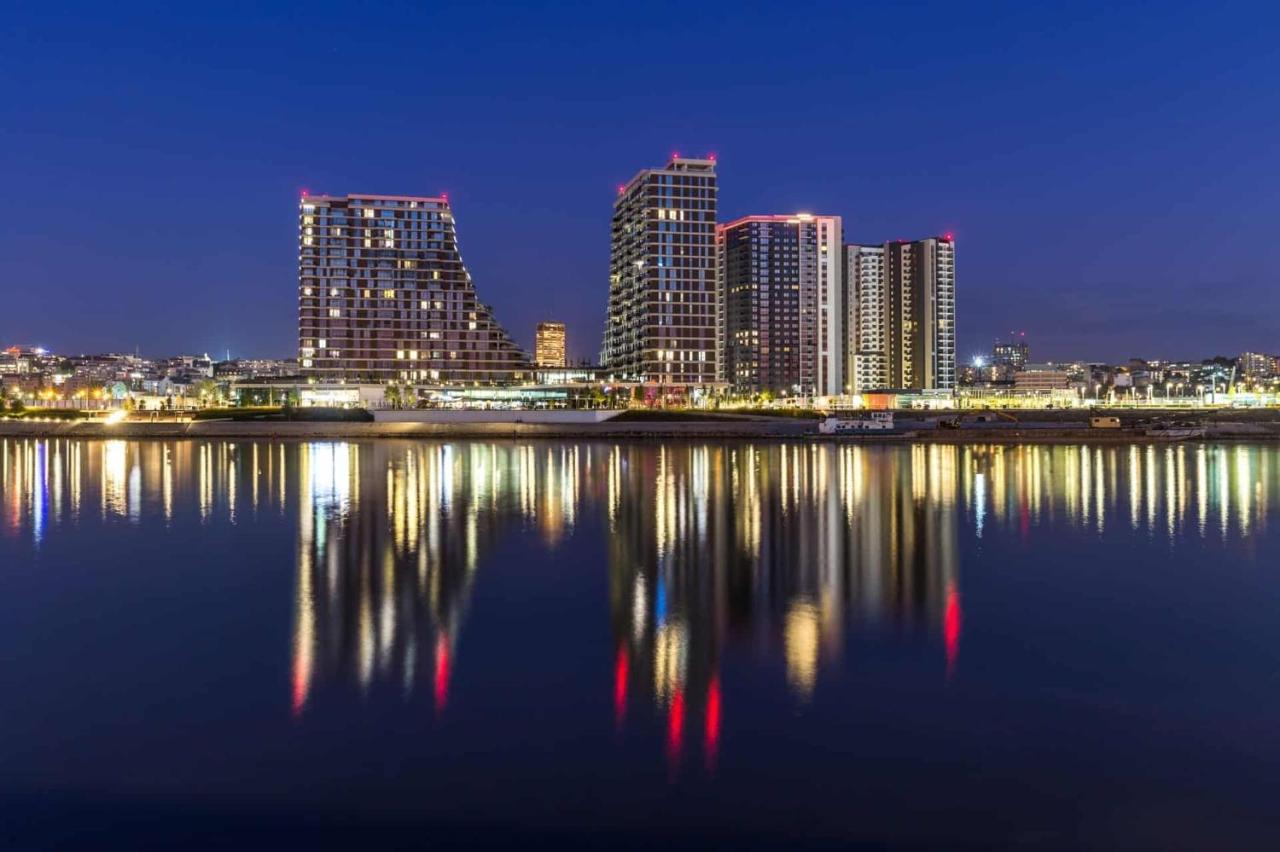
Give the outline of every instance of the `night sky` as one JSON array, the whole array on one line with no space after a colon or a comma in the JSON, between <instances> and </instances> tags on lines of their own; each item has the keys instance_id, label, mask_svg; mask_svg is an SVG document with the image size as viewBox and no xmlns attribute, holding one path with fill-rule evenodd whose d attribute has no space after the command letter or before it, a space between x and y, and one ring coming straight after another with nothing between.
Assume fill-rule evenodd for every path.
<instances>
[{"instance_id":1,"label":"night sky","mask_svg":"<svg viewBox=\"0 0 1280 852\"><path fill-rule=\"evenodd\" d=\"M0 344L40 344L66 351L130 350L292 357L296 346L296 222L298 193L450 194L462 249L481 296L525 347L539 318L567 321L572 355L595 357L606 303L609 220L616 185L676 152L719 156L721 218L802 210L844 215L847 241L874 242L954 231L957 238L959 353L966 360L1011 330L1026 330L1034 358L1196 357L1280 348L1280 241L1274 238L1280 193L1280 56L1273 39L1280 15L1267 3L748 3L450 4L438 2L255 4L11 3L0 17Z\"/></svg>"}]
</instances>

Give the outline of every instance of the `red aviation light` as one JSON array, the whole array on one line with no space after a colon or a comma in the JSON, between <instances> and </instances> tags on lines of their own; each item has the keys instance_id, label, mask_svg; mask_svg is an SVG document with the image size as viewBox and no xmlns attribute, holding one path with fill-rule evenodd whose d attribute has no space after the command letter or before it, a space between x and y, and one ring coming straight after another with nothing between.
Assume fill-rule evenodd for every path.
<instances>
[{"instance_id":1,"label":"red aviation light","mask_svg":"<svg viewBox=\"0 0 1280 852\"><path fill-rule=\"evenodd\" d=\"M943 237L945 241L950 242L954 242L954 236L952 232L947 232Z\"/></svg>"}]
</instances>

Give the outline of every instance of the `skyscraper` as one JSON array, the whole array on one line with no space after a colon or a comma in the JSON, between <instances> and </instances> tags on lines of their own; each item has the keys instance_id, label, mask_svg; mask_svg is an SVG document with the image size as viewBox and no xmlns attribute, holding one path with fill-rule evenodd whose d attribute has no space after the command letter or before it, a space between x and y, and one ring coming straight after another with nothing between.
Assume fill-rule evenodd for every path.
<instances>
[{"instance_id":1,"label":"skyscraper","mask_svg":"<svg viewBox=\"0 0 1280 852\"><path fill-rule=\"evenodd\" d=\"M301 197L299 208L299 361L302 375L326 382L398 382L434 384L503 384L523 378L529 368L527 357L494 318L492 309L478 301L473 282L459 254L452 211L445 197L363 195Z\"/></svg>"},{"instance_id":2,"label":"skyscraper","mask_svg":"<svg viewBox=\"0 0 1280 852\"><path fill-rule=\"evenodd\" d=\"M541 322L537 325L535 339L535 361L537 366L562 368L567 366L566 361L566 329L564 323L554 322Z\"/></svg>"},{"instance_id":3,"label":"skyscraper","mask_svg":"<svg viewBox=\"0 0 1280 852\"><path fill-rule=\"evenodd\" d=\"M887 243L880 247L850 245L846 249L848 288L854 312L849 348L854 356L855 392L887 388L922 389L950 389L955 387L955 251L953 239L949 235L910 242L902 241Z\"/></svg>"},{"instance_id":4,"label":"skyscraper","mask_svg":"<svg viewBox=\"0 0 1280 852\"><path fill-rule=\"evenodd\" d=\"M664 168L644 169L618 190L612 221L609 301L601 357L602 365L617 376L686 389L709 385L716 380L715 230L717 187L714 159L697 159L674 156Z\"/></svg>"},{"instance_id":5,"label":"skyscraper","mask_svg":"<svg viewBox=\"0 0 1280 852\"><path fill-rule=\"evenodd\" d=\"M842 233L840 217L799 215L748 216L718 227L717 236L722 378L741 394L766 390L784 394L841 394L844 382Z\"/></svg>"},{"instance_id":6,"label":"skyscraper","mask_svg":"<svg viewBox=\"0 0 1280 852\"><path fill-rule=\"evenodd\" d=\"M847 387L853 392L890 387L888 364L888 323L884 271L884 246L848 245L845 250L847 377Z\"/></svg>"}]
</instances>

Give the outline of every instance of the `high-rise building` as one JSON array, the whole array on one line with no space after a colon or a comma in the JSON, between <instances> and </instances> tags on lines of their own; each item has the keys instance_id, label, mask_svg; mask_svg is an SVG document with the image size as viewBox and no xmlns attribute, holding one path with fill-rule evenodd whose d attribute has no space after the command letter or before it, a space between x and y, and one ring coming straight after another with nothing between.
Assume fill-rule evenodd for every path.
<instances>
[{"instance_id":1,"label":"high-rise building","mask_svg":"<svg viewBox=\"0 0 1280 852\"><path fill-rule=\"evenodd\" d=\"M741 394L767 390L783 394L839 394L844 390L844 338L843 275L841 260L842 233L840 217L799 214L748 216L717 227L717 244L719 291L721 378Z\"/></svg>"},{"instance_id":2,"label":"high-rise building","mask_svg":"<svg viewBox=\"0 0 1280 852\"><path fill-rule=\"evenodd\" d=\"M563 322L541 322L537 324L535 339L535 361L537 366L563 368L567 366L566 355L566 328Z\"/></svg>"},{"instance_id":3,"label":"high-rise building","mask_svg":"<svg viewBox=\"0 0 1280 852\"><path fill-rule=\"evenodd\" d=\"M846 359L847 389L853 392L890 388L888 362L888 322L884 270L884 246L850 245L845 248Z\"/></svg>"},{"instance_id":4,"label":"high-rise building","mask_svg":"<svg viewBox=\"0 0 1280 852\"><path fill-rule=\"evenodd\" d=\"M910 242L902 241L887 243L881 247L849 246L846 250L846 270L853 318L848 345L853 354L855 392L887 388L918 389L950 389L955 387L955 252L953 239L949 235Z\"/></svg>"},{"instance_id":5,"label":"high-rise building","mask_svg":"<svg viewBox=\"0 0 1280 852\"><path fill-rule=\"evenodd\" d=\"M1238 370L1242 377L1250 380L1267 379L1280 375L1280 356L1271 355L1253 352L1246 352L1241 354L1237 360Z\"/></svg>"},{"instance_id":6,"label":"high-rise building","mask_svg":"<svg viewBox=\"0 0 1280 852\"><path fill-rule=\"evenodd\" d=\"M664 168L644 169L619 189L613 212L608 312L601 356L602 365L619 377L688 388L710 385L716 380L715 230L717 187L714 159L683 158L675 154Z\"/></svg>"},{"instance_id":7,"label":"high-rise building","mask_svg":"<svg viewBox=\"0 0 1280 852\"><path fill-rule=\"evenodd\" d=\"M1024 369L1029 362L1029 346L1023 334L1009 341L997 341L993 346L991 360L993 365L1010 368L1015 371Z\"/></svg>"},{"instance_id":8,"label":"high-rise building","mask_svg":"<svg viewBox=\"0 0 1280 852\"><path fill-rule=\"evenodd\" d=\"M529 369L527 356L495 320L491 307L480 303L458 248L453 214L446 198L378 195L302 196L299 207L299 365L303 376L325 382L397 382L431 384L504 384L523 378Z\"/></svg>"}]
</instances>

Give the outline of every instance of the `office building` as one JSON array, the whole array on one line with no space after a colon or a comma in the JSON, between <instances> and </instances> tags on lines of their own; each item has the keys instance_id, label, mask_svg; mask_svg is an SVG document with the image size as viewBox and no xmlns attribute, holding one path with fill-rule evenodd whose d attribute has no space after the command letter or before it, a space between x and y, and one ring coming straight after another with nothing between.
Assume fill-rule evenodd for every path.
<instances>
[{"instance_id":1,"label":"office building","mask_svg":"<svg viewBox=\"0 0 1280 852\"><path fill-rule=\"evenodd\" d=\"M566 355L566 328L563 323L555 322L541 322L537 325L535 337L535 362L538 367L563 368L567 366Z\"/></svg>"},{"instance_id":2,"label":"office building","mask_svg":"<svg viewBox=\"0 0 1280 852\"><path fill-rule=\"evenodd\" d=\"M302 196L299 207L299 365L302 376L320 382L447 384L473 385L509 383L523 379L530 370L527 357L495 319L491 308L481 303L458 248L453 214L446 198L378 195Z\"/></svg>"},{"instance_id":3,"label":"office building","mask_svg":"<svg viewBox=\"0 0 1280 852\"><path fill-rule=\"evenodd\" d=\"M781 395L829 395L843 392L845 368L842 244L841 218L799 214L745 217L717 227L721 379L741 394L767 391Z\"/></svg>"},{"instance_id":4,"label":"office building","mask_svg":"<svg viewBox=\"0 0 1280 852\"><path fill-rule=\"evenodd\" d=\"M887 243L881 247L853 246L846 247L846 272L849 282L849 299L853 301L854 317L849 345L854 357L855 392L886 388L932 390L950 390L956 386L955 342L955 245L950 235L910 242L902 241ZM879 275L875 266L878 247L882 265Z\"/></svg>"},{"instance_id":5,"label":"office building","mask_svg":"<svg viewBox=\"0 0 1280 852\"><path fill-rule=\"evenodd\" d=\"M714 159L692 159L674 155L665 167L643 170L618 190L612 221L609 300L601 357L602 366L619 378L657 383L679 392L712 385L716 378L715 230L717 185Z\"/></svg>"}]
</instances>

